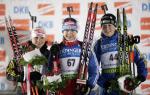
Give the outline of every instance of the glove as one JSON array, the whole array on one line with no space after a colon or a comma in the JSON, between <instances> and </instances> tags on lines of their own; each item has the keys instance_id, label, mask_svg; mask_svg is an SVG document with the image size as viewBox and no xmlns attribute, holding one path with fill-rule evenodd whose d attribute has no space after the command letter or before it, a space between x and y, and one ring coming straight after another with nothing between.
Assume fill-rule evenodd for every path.
<instances>
[{"instance_id":1,"label":"glove","mask_svg":"<svg viewBox=\"0 0 150 95\"><path fill-rule=\"evenodd\" d=\"M57 44L53 44L50 51L51 51L52 54L56 55L57 53L58 51L59 53L59 45Z\"/></svg>"},{"instance_id":2,"label":"glove","mask_svg":"<svg viewBox=\"0 0 150 95\"><path fill-rule=\"evenodd\" d=\"M112 84L108 81L105 81L104 86L105 89L108 89L111 85Z\"/></svg>"},{"instance_id":3,"label":"glove","mask_svg":"<svg viewBox=\"0 0 150 95\"><path fill-rule=\"evenodd\" d=\"M24 76L24 72L21 72L19 76L17 78L17 82L23 82Z\"/></svg>"},{"instance_id":4,"label":"glove","mask_svg":"<svg viewBox=\"0 0 150 95\"><path fill-rule=\"evenodd\" d=\"M140 85L140 84L143 80L141 77L137 76L137 77L133 79L134 78L128 77L126 78L124 82L124 88L129 91L132 91L133 90Z\"/></svg>"},{"instance_id":5,"label":"glove","mask_svg":"<svg viewBox=\"0 0 150 95\"><path fill-rule=\"evenodd\" d=\"M123 76L119 78L118 79L118 83L121 90L127 93L129 93L133 91L138 85L139 87L139 85L142 81L141 82L142 78L140 77L139 79L139 76L135 78L133 78L129 75L124 75L126 76Z\"/></svg>"},{"instance_id":6,"label":"glove","mask_svg":"<svg viewBox=\"0 0 150 95\"><path fill-rule=\"evenodd\" d=\"M93 91L96 91L98 89L99 85L97 83L94 88L90 89Z\"/></svg>"},{"instance_id":7,"label":"glove","mask_svg":"<svg viewBox=\"0 0 150 95\"><path fill-rule=\"evenodd\" d=\"M127 77L124 81L124 88L129 91L131 91L135 89L134 85L135 86L134 80L130 77Z\"/></svg>"},{"instance_id":8,"label":"glove","mask_svg":"<svg viewBox=\"0 0 150 95\"><path fill-rule=\"evenodd\" d=\"M31 81L34 81L41 80L41 76L42 76L39 72L35 71L30 73L30 77Z\"/></svg>"},{"instance_id":9,"label":"glove","mask_svg":"<svg viewBox=\"0 0 150 95\"><path fill-rule=\"evenodd\" d=\"M87 95L98 95L97 91L99 87L99 85L97 84L90 90L89 88L88 91L84 94Z\"/></svg>"},{"instance_id":10,"label":"glove","mask_svg":"<svg viewBox=\"0 0 150 95\"><path fill-rule=\"evenodd\" d=\"M76 86L76 88L75 95L89 95L90 91L90 88L85 84L80 84Z\"/></svg>"}]
</instances>

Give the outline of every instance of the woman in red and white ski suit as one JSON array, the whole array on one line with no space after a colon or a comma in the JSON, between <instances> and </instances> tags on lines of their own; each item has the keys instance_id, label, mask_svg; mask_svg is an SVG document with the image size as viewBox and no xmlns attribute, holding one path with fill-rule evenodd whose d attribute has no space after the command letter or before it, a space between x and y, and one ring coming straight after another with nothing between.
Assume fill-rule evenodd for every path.
<instances>
[{"instance_id":1,"label":"woman in red and white ski suit","mask_svg":"<svg viewBox=\"0 0 150 95\"><path fill-rule=\"evenodd\" d=\"M58 69L63 77L61 78L67 77L68 80L67 81L63 88L56 92L56 95L76 95L76 81L78 73L79 67L79 62L81 54L82 49L81 51L82 42L80 42L77 38L78 29L77 22L74 18L66 18L65 20L64 18L62 29L63 36L63 40L60 44L54 45L52 46L50 51L51 51L49 58L49 69L50 67L53 71L54 70L53 63L53 58L52 53L58 54L56 62L60 64L57 64L58 68ZM93 56L90 57L90 62L88 66L89 73L89 77L87 82L87 86L91 87L89 88L93 88L95 87L98 76L98 72L97 65L95 61Z\"/></svg>"}]
</instances>

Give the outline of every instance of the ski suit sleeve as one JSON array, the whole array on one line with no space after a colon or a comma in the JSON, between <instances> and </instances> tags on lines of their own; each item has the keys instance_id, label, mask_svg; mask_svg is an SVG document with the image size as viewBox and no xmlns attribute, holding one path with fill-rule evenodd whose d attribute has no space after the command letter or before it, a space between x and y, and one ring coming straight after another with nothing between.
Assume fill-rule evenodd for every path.
<instances>
[{"instance_id":1,"label":"ski suit sleeve","mask_svg":"<svg viewBox=\"0 0 150 95\"><path fill-rule=\"evenodd\" d=\"M101 53L100 49L101 39L99 39L95 44L93 48L93 51L96 58L99 64L100 60L100 51Z\"/></svg>"},{"instance_id":2,"label":"ski suit sleeve","mask_svg":"<svg viewBox=\"0 0 150 95\"><path fill-rule=\"evenodd\" d=\"M147 64L146 66L147 62L146 61L138 49L136 45L134 45L134 62L136 63L137 67L137 72L138 78L139 76L142 82L146 80L147 74L148 73L147 68Z\"/></svg>"},{"instance_id":3,"label":"ski suit sleeve","mask_svg":"<svg viewBox=\"0 0 150 95\"><path fill-rule=\"evenodd\" d=\"M40 52L48 59L49 55L49 51L50 52L47 48L47 44L46 46L47 42L45 42L45 44L40 48Z\"/></svg>"},{"instance_id":4,"label":"ski suit sleeve","mask_svg":"<svg viewBox=\"0 0 150 95\"><path fill-rule=\"evenodd\" d=\"M48 71L52 72L53 66L53 62L54 58L53 60L53 55L57 55L57 54L59 51L59 44L53 44L50 50L48 60Z\"/></svg>"},{"instance_id":5,"label":"ski suit sleeve","mask_svg":"<svg viewBox=\"0 0 150 95\"><path fill-rule=\"evenodd\" d=\"M53 59L51 49L54 47L52 46L49 53L48 62L48 72L52 72L52 71L53 63L52 65Z\"/></svg>"},{"instance_id":6,"label":"ski suit sleeve","mask_svg":"<svg viewBox=\"0 0 150 95\"><path fill-rule=\"evenodd\" d=\"M93 55L93 54L92 52L89 60L88 69L88 73L89 77L88 75L87 85L91 88L94 88L97 83L97 81L99 77L98 65L97 64Z\"/></svg>"}]
</instances>

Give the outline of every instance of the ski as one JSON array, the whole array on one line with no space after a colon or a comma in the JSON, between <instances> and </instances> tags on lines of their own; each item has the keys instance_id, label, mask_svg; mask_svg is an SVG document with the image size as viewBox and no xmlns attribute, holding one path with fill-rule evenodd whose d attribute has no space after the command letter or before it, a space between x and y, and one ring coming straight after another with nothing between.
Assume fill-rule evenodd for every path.
<instances>
[{"instance_id":1,"label":"ski","mask_svg":"<svg viewBox=\"0 0 150 95\"><path fill-rule=\"evenodd\" d=\"M124 62L123 67L125 69L122 71L128 74L130 73L129 66L129 40L127 32L127 21L124 7L123 9L123 43L124 47L123 45L124 53L124 57L123 55L124 59L123 57Z\"/></svg>"},{"instance_id":2,"label":"ski","mask_svg":"<svg viewBox=\"0 0 150 95\"><path fill-rule=\"evenodd\" d=\"M123 39L121 31L121 21L120 12L118 8L117 10L117 24L118 38L118 63L122 65L123 63L123 55L122 57L123 53L123 43L122 45ZM122 69L119 65L119 73L123 72L122 71Z\"/></svg>"},{"instance_id":3,"label":"ski","mask_svg":"<svg viewBox=\"0 0 150 95\"><path fill-rule=\"evenodd\" d=\"M95 8L93 12L92 8L93 2L91 2L90 5L88 12L87 20L86 23L84 37L83 39L82 50L80 59L79 63L80 61L79 65L80 64L79 68L79 72L77 80L77 84L86 84L87 76L88 76L87 73L88 65L89 61L89 57L91 53L91 47L93 40L94 32L95 28L96 16L97 12L97 8L98 4L95 5Z\"/></svg>"}]
</instances>

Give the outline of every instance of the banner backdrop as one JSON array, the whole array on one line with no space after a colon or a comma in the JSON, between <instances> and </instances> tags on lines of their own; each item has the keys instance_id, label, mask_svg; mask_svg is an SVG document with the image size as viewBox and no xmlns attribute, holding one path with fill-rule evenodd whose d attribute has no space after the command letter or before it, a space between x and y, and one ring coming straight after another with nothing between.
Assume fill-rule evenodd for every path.
<instances>
[{"instance_id":1,"label":"banner backdrop","mask_svg":"<svg viewBox=\"0 0 150 95\"><path fill-rule=\"evenodd\" d=\"M62 20L67 17L68 17L67 7L73 6L73 10L72 17L78 20L79 28L78 37L82 42L84 33L88 9L90 2L97 3L98 3L98 12L96 24L96 28L94 36L94 41L95 41L100 37L101 29L100 24L100 20L103 14L104 14L100 6L107 3L108 11L106 11L112 13L116 15L116 11L119 7L119 9L126 8L128 32L130 34L136 35L140 35L141 39L141 43L137 45L141 51L148 62L148 67L149 73L146 82L142 83L136 90L136 93L139 94L146 95L150 94L150 0L0 0L0 91L4 91L13 90L15 89L15 85L6 79L5 75L6 66L8 65L9 61L13 56L13 53L9 38L8 33L5 27L5 15L6 17L10 16L13 21L13 25L16 27L19 38L20 43L24 43L30 39L30 32L32 29L32 24L29 12L30 10L31 15L37 17L37 22L33 24L35 26L33 27L39 26L43 27L45 29L48 36L47 40L49 41L49 44L54 41L60 42L62 39L62 31L61 33L62 25Z\"/></svg>"}]
</instances>

